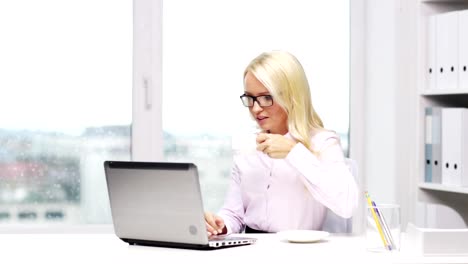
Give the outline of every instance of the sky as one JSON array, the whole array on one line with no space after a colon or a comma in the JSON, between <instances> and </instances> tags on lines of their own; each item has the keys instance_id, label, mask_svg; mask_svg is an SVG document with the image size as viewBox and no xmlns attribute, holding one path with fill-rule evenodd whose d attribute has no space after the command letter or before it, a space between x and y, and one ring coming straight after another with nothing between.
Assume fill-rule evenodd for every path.
<instances>
[{"instance_id":1,"label":"sky","mask_svg":"<svg viewBox=\"0 0 468 264\"><path fill-rule=\"evenodd\" d=\"M249 61L262 52L275 49L284 49L296 55L303 65L311 86L313 104L328 128L341 132L348 130L349 96L349 1L253 0L224 1L208 0L164 0L163 42L163 128L170 132L184 134L202 133L227 134L240 130L252 130L253 124L239 98L243 91L242 73ZM132 1L92 0L74 1L52 0L0 1L0 30L2 37L0 44L0 128L46 130L79 134L86 126L125 125L131 123L132 49Z\"/></svg>"},{"instance_id":2,"label":"sky","mask_svg":"<svg viewBox=\"0 0 468 264\"><path fill-rule=\"evenodd\" d=\"M0 44L0 128L15 129L27 129L51 131L55 130L78 135L85 126L119 125L131 123L132 50L132 1L92 0L76 1L44 0L38 1L30 0L0 1L0 30L2 37Z\"/></svg>"},{"instance_id":3,"label":"sky","mask_svg":"<svg viewBox=\"0 0 468 264\"><path fill-rule=\"evenodd\" d=\"M270 0L250 0L228 1L204 0L175 0L164 2L163 39L163 126L169 131L186 131L186 133L195 133L200 130L207 130L216 133L227 134L240 129L249 130L252 124L247 112L241 104L239 97L243 92L243 71L248 63L261 52L279 49L289 51L297 57L304 67L310 83L313 104L327 127L340 132L348 132L349 105L349 1L339 0L332 1Z\"/></svg>"}]
</instances>

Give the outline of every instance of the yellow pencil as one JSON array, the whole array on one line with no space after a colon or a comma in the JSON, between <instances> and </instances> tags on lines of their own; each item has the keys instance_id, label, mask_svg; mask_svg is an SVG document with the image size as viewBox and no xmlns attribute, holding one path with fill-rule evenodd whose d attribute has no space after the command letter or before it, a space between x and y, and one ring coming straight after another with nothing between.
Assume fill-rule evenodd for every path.
<instances>
[{"instance_id":1,"label":"yellow pencil","mask_svg":"<svg viewBox=\"0 0 468 264\"><path fill-rule=\"evenodd\" d=\"M375 209L370 198L367 191L365 193L369 207L369 209L370 209L375 222L379 233L384 245L384 247L389 249L390 250L391 250L390 246L387 243L379 221L375 212Z\"/></svg>"}]
</instances>

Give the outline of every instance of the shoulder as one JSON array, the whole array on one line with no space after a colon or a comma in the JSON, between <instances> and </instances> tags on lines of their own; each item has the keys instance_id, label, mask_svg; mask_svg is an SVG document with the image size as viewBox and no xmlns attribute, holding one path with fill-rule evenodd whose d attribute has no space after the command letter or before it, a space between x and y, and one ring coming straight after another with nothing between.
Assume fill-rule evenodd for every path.
<instances>
[{"instance_id":1,"label":"shoulder","mask_svg":"<svg viewBox=\"0 0 468 264\"><path fill-rule=\"evenodd\" d=\"M319 152L325 148L331 145L337 144L340 145L340 139L339 135L335 132L330 130L327 130L323 129L325 130L313 131L311 134L311 144L314 150Z\"/></svg>"}]
</instances>

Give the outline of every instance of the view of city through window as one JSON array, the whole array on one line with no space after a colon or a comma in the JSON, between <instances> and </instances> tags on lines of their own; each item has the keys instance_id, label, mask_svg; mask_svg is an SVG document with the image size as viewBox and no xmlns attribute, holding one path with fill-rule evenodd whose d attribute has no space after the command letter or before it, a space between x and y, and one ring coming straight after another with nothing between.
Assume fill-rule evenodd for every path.
<instances>
[{"instance_id":1,"label":"view of city through window","mask_svg":"<svg viewBox=\"0 0 468 264\"><path fill-rule=\"evenodd\" d=\"M37 223L65 222L73 224L78 223L98 223L109 222L110 215L102 169L102 162L106 159L130 160L130 126L121 126L107 127L87 127L81 135L73 136L58 132L45 132L30 130L0 130L0 144L2 148L0 154L1 185L0 190L0 222Z\"/></svg>"},{"instance_id":2,"label":"view of city through window","mask_svg":"<svg viewBox=\"0 0 468 264\"><path fill-rule=\"evenodd\" d=\"M103 163L105 159L129 160L131 152L132 94L132 1L92 0L76 1L36 0L0 1L0 30L2 37L0 48L0 86L2 92L0 98L0 226L6 225L91 224L111 223L110 211L105 181Z\"/></svg>"}]
</instances>

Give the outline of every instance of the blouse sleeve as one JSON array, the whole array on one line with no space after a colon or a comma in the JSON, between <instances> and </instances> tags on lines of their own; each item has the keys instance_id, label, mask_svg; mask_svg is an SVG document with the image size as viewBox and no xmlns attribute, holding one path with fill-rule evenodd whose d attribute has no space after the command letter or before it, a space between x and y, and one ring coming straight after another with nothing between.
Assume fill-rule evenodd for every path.
<instances>
[{"instance_id":1,"label":"blouse sleeve","mask_svg":"<svg viewBox=\"0 0 468 264\"><path fill-rule=\"evenodd\" d=\"M243 228L244 222L244 207L243 205L240 187L240 177L238 167L235 161L231 173L231 178L230 183L224 204L218 213L219 216L223 218L227 229L227 234L234 233L240 233Z\"/></svg>"},{"instance_id":2,"label":"blouse sleeve","mask_svg":"<svg viewBox=\"0 0 468 264\"><path fill-rule=\"evenodd\" d=\"M358 193L356 182L352 175L350 170L345 163L343 152L337 134L330 132L321 132L318 139L314 141L314 147L318 150L315 155L301 143L297 143L286 157L286 161L302 175L302 180L307 188L315 199L338 215L345 218L351 217L354 210L357 206Z\"/></svg>"}]
</instances>

